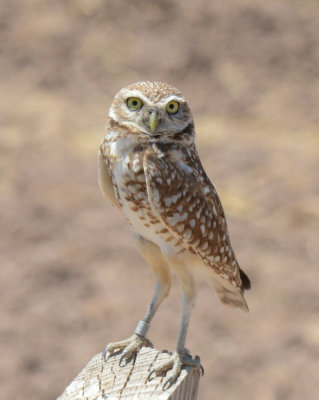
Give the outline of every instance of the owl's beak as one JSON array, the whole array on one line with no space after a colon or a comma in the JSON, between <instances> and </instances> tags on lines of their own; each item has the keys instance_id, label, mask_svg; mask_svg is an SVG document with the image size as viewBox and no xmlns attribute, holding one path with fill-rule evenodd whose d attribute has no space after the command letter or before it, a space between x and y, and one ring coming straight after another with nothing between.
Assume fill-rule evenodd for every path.
<instances>
[{"instance_id":1,"label":"owl's beak","mask_svg":"<svg viewBox=\"0 0 319 400\"><path fill-rule=\"evenodd\" d=\"M151 132L154 132L159 122L158 115L156 111L152 111L152 113L150 115L149 119L149 123L151 130Z\"/></svg>"}]
</instances>

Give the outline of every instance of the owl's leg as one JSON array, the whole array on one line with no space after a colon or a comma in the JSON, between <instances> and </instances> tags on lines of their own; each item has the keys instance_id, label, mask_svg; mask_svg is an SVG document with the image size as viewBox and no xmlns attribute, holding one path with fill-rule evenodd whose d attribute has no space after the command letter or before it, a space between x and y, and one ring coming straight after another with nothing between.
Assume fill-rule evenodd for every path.
<instances>
[{"instance_id":1,"label":"owl's leg","mask_svg":"<svg viewBox=\"0 0 319 400\"><path fill-rule=\"evenodd\" d=\"M168 295L171 285L171 277L168 264L163 257L161 252L158 246L133 232L133 236L136 245L143 257L151 267L155 276L156 282L154 294L151 302L148 307L143 320L139 321L137 326L133 335L127 339L119 342L110 343L106 348L104 353L105 359L107 354L111 354L122 350L122 356L120 362L126 361L135 356L142 346L152 347L151 342L145 337L150 325L150 323L156 311L162 302Z\"/></svg>"},{"instance_id":2,"label":"owl's leg","mask_svg":"<svg viewBox=\"0 0 319 400\"><path fill-rule=\"evenodd\" d=\"M154 373L156 376L164 374L170 370L171 371L164 383L164 389L174 383L179 376L183 367L193 367L200 368L203 374L203 369L200 363L200 359L197 355L194 360L188 351L185 347L186 335L195 298L195 291L193 279L183 262L172 260L171 259L170 264L176 273L182 285L183 295L183 299L182 318L178 338L176 351L171 355L169 359L152 370L149 375L149 380Z\"/></svg>"}]
</instances>

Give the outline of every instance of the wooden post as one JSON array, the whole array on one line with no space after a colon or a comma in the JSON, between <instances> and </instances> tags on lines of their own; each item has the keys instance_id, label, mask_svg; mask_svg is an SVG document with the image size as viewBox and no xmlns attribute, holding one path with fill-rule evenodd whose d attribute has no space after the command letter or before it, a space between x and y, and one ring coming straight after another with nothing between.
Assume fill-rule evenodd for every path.
<instances>
[{"instance_id":1,"label":"wooden post","mask_svg":"<svg viewBox=\"0 0 319 400\"><path fill-rule=\"evenodd\" d=\"M117 354L110 356L105 363L102 353L97 354L68 386L57 400L148 400L152 399L165 400L196 400L199 385L200 373L199 369L183 369L181 374L177 381L170 387L166 390L163 390L163 384L165 377L161 376L152 378L149 382L147 379L149 373L158 363L167 359L169 353L150 348L142 348L139 352L135 360L130 361L124 366L119 366L121 355Z\"/></svg>"}]
</instances>

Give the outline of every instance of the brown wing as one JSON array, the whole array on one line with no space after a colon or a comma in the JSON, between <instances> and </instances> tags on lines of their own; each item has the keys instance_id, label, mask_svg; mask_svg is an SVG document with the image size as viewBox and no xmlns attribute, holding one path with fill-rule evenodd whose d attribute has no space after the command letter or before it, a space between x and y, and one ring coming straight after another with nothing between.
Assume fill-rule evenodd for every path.
<instances>
[{"instance_id":1,"label":"brown wing","mask_svg":"<svg viewBox=\"0 0 319 400\"><path fill-rule=\"evenodd\" d=\"M144 160L144 166L149 200L153 211L174 236L181 241L184 247L194 252L221 277L240 290L244 289L240 274L240 270L231 246L224 214L221 204L215 189L206 175L195 149L192 151L183 149L181 145L179 148L165 153L158 153L152 149L146 152Z\"/></svg>"},{"instance_id":2,"label":"brown wing","mask_svg":"<svg viewBox=\"0 0 319 400\"><path fill-rule=\"evenodd\" d=\"M99 185L102 192L105 196L112 204L114 206L119 209L120 209L120 207L116 198L114 190L114 185L113 185L111 176L109 173L108 168L106 163L106 159L100 150L99 155L99 172L98 176L99 180Z\"/></svg>"}]
</instances>

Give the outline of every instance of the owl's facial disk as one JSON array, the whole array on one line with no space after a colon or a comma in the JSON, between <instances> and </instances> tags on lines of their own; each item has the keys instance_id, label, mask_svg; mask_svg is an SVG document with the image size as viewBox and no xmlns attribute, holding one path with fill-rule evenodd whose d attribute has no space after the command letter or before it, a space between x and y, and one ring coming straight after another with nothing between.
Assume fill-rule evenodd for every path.
<instances>
[{"instance_id":1,"label":"owl's facial disk","mask_svg":"<svg viewBox=\"0 0 319 400\"><path fill-rule=\"evenodd\" d=\"M152 101L138 91L134 91L130 92L125 90L120 92L115 98L109 114L118 122L141 132L147 135L152 136L162 135L175 133L183 130L192 122L192 118L190 110L187 103L184 98L176 95L170 95L157 101Z\"/></svg>"}]
</instances>

